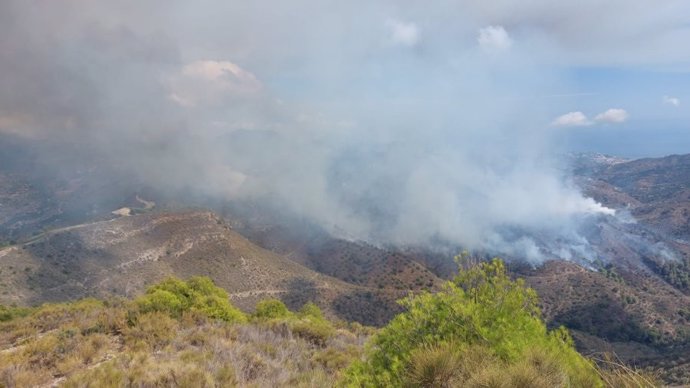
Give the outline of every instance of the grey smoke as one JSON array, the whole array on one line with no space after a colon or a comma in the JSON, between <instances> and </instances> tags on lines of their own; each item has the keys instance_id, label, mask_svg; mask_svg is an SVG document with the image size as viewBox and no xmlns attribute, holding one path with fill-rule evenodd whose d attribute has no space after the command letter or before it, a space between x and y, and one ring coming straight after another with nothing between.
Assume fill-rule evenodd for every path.
<instances>
[{"instance_id":1,"label":"grey smoke","mask_svg":"<svg viewBox=\"0 0 690 388\"><path fill-rule=\"evenodd\" d=\"M337 236L381 243L412 245L439 239L472 248L513 253L537 261L546 257L533 235L554 236L570 243L570 249L547 253L567 258L587 255L587 242L578 231L583 218L604 216L613 212L582 196L564 172L553 146L552 112L539 104L539 96L548 95L569 81L557 64L562 61L585 64L647 63L647 48L656 47L655 65L689 54L672 46L690 37L679 16L685 2L669 1L651 11L647 1L529 2L500 1L495 7L479 1L441 1L432 5L406 1L363 2L297 1L292 2L162 1L87 2L72 0L6 0L0 3L0 132L44 142L75 144L141 179L169 190L190 189L222 199L263 199L319 224ZM656 27L660 31L630 45L630 38Z\"/></svg>"}]
</instances>

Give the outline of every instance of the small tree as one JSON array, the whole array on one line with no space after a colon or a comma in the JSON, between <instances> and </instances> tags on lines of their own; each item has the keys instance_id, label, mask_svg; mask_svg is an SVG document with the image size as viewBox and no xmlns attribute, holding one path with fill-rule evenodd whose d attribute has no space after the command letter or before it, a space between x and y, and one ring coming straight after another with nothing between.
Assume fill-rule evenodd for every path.
<instances>
[{"instance_id":1,"label":"small tree","mask_svg":"<svg viewBox=\"0 0 690 388\"><path fill-rule=\"evenodd\" d=\"M324 318L323 314L321 310L317 305L312 302L307 302L309 303L304 304L302 308L300 309L299 314L300 318L308 318L316 320L323 320Z\"/></svg>"},{"instance_id":2,"label":"small tree","mask_svg":"<svg viewBox=\"0 0 690 388\"><path fill-rule=\"evenodd\" d=\"M571 339L566 330L562 328L549 332L541 319L535 291L527 287L522 279L514 281L509 278L502 260L495 260L466 269L462 269L452 282L447 282L440 292L433 294L426 292L399 301L408 310L398 315L371 340L366 361L353 364L346 373L345 385L354 386L403 386L415 354L419 354L419 349L450 345L461 355L465 351L479 346L507 368L537 349L546 354L560 366L568 385L572 387L596 387L602 385L592 364L576 352Z\"/></svg>"},{"instance_id":3,"label":"small tree","mask_svg":"<svg viewBox=\"0 0 690 388\"><path fill-rule=\"evenodd\" d=\"M255 312L254 317L264 320L269 319L288 318L291 314L291 313L283 302L277 299L267 299L261 301L257 303Z\"/></svg>"},{"instance_id":4,"label":"small tree","mask_svg":"<svg viewBox=\"0 0 690 388\"><path fill-rule=\"evenodd\" d=\"M192 277L187 282L174 278L169 278L149 288L146 294L136 300L136 304L141 312L164 312L174 317L180 317L184 311L197 311L211 318L218 319L228 322L246 322L246 316L230 303L227 292L221 288L214 285L208 277Z\"/></svg>"}]
</instances>

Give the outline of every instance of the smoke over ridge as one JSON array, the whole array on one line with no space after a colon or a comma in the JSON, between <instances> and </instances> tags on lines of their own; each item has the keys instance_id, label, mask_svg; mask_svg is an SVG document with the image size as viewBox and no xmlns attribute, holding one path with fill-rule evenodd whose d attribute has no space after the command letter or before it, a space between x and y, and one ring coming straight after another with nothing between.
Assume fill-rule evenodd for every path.
<instances>
[{"instance_id":1,"label":"smoke over ridge","mask_svg":"<svg viewBox=\"0 0 690 388\"><path fill-rule=\"evenodd\" d=\"M232 199L259 198L313 221L337 236L394 244L424 244L436 238L471 248L513 253L538 261L546 257L529 234L546 234L569 242L569 251L547 252L558 257L588 256L587 242L580 232L583 221L614 213L578 193L558 159L558 131L549 125L554 115L543 96L569 88L571 80L558 63L565 58L585 64L610 62L602 50L668 18L679 2L671 2L663 14L632 11L644 6L644 1L550 5L545 1L518 7L507 1L493 11L479 1L441 2L432 7L411 2L230 2L132 1L112 2L9 0L0 3L0 133L48 142L78 145L155 186L172 190L189 189L215 197ZM613 32L604 20L590 17L618 5L630 26ZM641 59L633 46L618 47L623 54L615 60L636 63ZM672 49L660 51L659 62L677 55ZM555 17L564 22L557 27L543 22ZM637 46L654 45L655 36Z\"/></svg>"}]
</instances>

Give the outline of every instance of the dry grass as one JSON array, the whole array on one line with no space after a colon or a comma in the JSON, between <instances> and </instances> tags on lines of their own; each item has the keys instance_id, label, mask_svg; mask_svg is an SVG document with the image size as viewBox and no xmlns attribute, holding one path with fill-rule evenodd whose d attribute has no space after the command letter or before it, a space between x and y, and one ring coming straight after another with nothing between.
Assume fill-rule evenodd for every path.
<instances>
[{"instance_id":1,"label":"dry grass","mask_svg":"<svg viewBox=\"0 0 690 388\"><path fill-rule=\"evenodd\" d=\"M451 344L444 344L437 346L425 347L414 352L406 369L405 386L412 388L445 388L456 387L479 388L534 388L577 387L588 388L601 385L595 380L575 380L569 379L557 354L552 354L540 349L529 350L523 357L515 362L504 362L495 357L488 348L481 346L473 346L465 348ZM662 386L655 378L609 358L596 360L605 366L597 368L597 372L606 388L650 388Z\"/></svg>"},{"instance_id":2,"label":"dry grass","mask_svg":"<svg viewBox=\"0 0 690 388\"><path fill-rule=\"evenodd\" d=\"M114 387L129 386L150 387L169 386L192 387L228 387L232 386L263 387L295 386L310 387L331 385L350 362L361 357L362 345L372 330L359 325L339 324L337 328L328 321L293 315L288 320L243 324L223 322L211 319L197 312L186 312L177 318L158 312L141 313L133 310L133 305L122 302L104 304L90 300L69 304L44 306L31 315L0 323L0 387L49 386L53 384L68 387Z\"/></svg>"},{"instance_id":3,"label":"dry grass","mask_svg":"<svg viewBox=\"0 0 690 388\"><path fill-rule=\"evenodd\" d=\"M652 388L662 386L655 375L637 370L626 365L614 355L610 354L605 354L601 357L592 357L600 366L598 369L599 375L608 387L633 388Z\"/></svg>"}]
</instances>

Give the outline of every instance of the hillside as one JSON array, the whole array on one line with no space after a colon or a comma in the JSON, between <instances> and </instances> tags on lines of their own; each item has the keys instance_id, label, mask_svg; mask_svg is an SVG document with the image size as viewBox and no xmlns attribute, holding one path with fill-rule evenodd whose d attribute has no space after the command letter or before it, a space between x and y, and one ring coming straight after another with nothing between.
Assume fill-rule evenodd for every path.
<instances>
[{"instance_id":1,"label":"hillside","mask_svg":"<svg viewBox=\"0 0 690 388\"><path fill-rule=\"evenodd\" d=\"M370 324L382 324L400 309L393 301L405 294L400 290L381 290L355 286L318 273L284 257L256 246L233 230L214 214L206 211L183 211L179 212L156 212L57 229L37 236L24 243L0 250L0 273L3 277L0 287L0 303L25 305L72 300L89 296L106 297L116 295L129 297L141 293L150 284L172 275L183 278L198 275L209 276L219 285L230 292L232 300L242 308L249 309L257 300L271 296L281 298L289 305L300 305L310 300L317 301L330 313Z\"/></svg>"},{"instance_id":2,"label":"hillside","mask_svg":"<svg viewBox=\"0 0 690 388\"><path fill-rule=\"evenodd\" d=\"M605 164L596 164L587 168L581 167L577 170L581 176L589 178L583 185L587 194L606 205L617 208L628 208L635 218L656 229L670 234L677 238L690 239L690 154L688 155L674 155L661 158L652 158Z\"/></svg>"},{"instance_id":3,"label":"hillside","mask_svg":"<svg viewBox=\"0 0 690 388\"><path fill-rule=\"evenodd\" d=\"M665 380L686 383L690 372L690 360L686 356L690 351L690 298L667 284L654 275L628 271L611 266L600 267L599 271L591 271L566 261L550 261L540 268L532 269L523 268L514 272L521 276L539 293L544 318L552 326L563 325L573 331L579 350L585 354L597 354L605 351L615 353L621 360L632 365L643 366L657 371Z\"/></svg>"},{"instance_id":4,"label":"hillside","mask_svg":"<svg viewBox=\"0 0 690 388\"><path fill-rule=\"evenodd\" d=\"M663 260L660 247L686 249L685 245L639 223L619 222L615 219L605 218L587 227L586 234L601 259L588 267L562 260L552 260L534 268L518 258L509 258L509 269L513 275L522 277L539 292L544 316L551 328L563 325L574 330L578 346L589 354L606 350L614 351L629 364L649 366L653 370L663 369L661 373L672 381L682 381L688 374L682 354L687 351L690 338L690 298L659 275L649 264L653 260ZM377 281L390 274L406 274L406 269L416 267L411 262L432 273L436 279L451 279L458 271L452 257L462 248L439 250L427 247L410 247L403 249L373 247L365 243L344 241L333 238L307 225L260 217L260 221L251 221L250 217L228 216L232 219L246 220L238 225L238 230L261 246L283 254L318 271L352 282ZM478 261L492 258L489 252L476 255ZM386 282L396 282L396 277L388 277ZM670 365L675 365L675 372L671 372Z\"/></svg>"},{"instance_id":5,"label":"hillside","mask_svg":"<svg viewBox=\"0 0 690 388\"><path fill-rule=\"evenodd\" d=\"M340 279L348 283L376 289L415 290L436 289L442 280L425 266L407 255L394 249L381 248L362 241L349 241L332 237L326 234L305 226L304 229L277 224L264 227L245 222L240 225L240 232L258 245L283 255L320 273ZM304 230L311 230L310 234Z\"/></svg>"},{"instance_id":6,"label":"hillside","mask_svg":"<svg viewBox=\"0 0 690 388\"><path fill-rule=\"evenodd\" d=\"M186 281L170 278L153 285L134 300L112 299L105 301L90 299L29 309L0 307L0 385L10 387L38 386L65 387L179 386L184 387L284 386L297 387L357 386L376 387L401 386L420 387L439 386L481 388L489 386L527 388L656 387L654 378L634 370L603 362L599 365L577 353L567 332L561 329L547 331L536 307L536 295L521 282L508 280L502 263L496 260L465 271L436 294L425 293L403 300L409 311L397 315L385 328L376 330L356 324L325 319L319 308L309 302L293 313L279 300L267 299L256 304L253 315L244 314L229 303L227 292L203 277L193 277Z\"/></svg>"},{"instance_id":7,"label":"hillside","mask_svg":"<svg viewBox=\"0 0 690 388\"><path fill-rule=\"evenodd\" d=\"M168 305L151 292L134 300L111 299L106 301L88 299L68 303L47 305L34 309L8 309L0 307L0 387L110 387L133 386L151 387L170 386L190 387L277 386L328 386L340 375L347 364L361 355L363 342L373 331L360 325L342 322L332 323L323 318L317 306L307 304L297 313L289 312L277 302L270 301L257 305L257 315L245 316L228 303L228 295L224 290L215 288L207 279L196 277L187 282L170 279L157 285L174 303Z\"/></svg>"},{"instance_id":8,"label":"hillside","mask_svg":"<svg viewBox=\"0 0 690 388\"><path fill-rule=\"evenodd\" d=\"M641 267L647 268L684 293L690 294L690 155L673 155L664 158L644 159L614 163L607 163L590 165L586 168L576 167L579 177L579 182L586 194L608 206L629 212L637 223L634 234L638 237L638 241L646 240L644 244L628 242L628 253L617 257L628 260L633 258L642 263Z\"/></svg>"}]
</instances>

